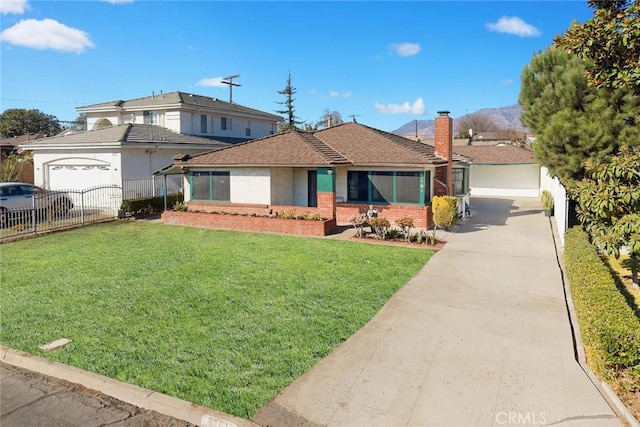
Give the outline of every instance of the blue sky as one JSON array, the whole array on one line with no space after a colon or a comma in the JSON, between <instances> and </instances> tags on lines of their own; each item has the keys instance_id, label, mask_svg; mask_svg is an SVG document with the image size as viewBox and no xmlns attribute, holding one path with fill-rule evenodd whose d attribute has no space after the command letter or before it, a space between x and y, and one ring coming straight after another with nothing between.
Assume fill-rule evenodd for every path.
<instances>
[{"instance_id":1,"label":"blue sky","mask_svg":"<svg viewBox=\"0 0 640 427\"><path fill-rule=\"evenodd\" d=\"M108 1L0 0L1 21L0 34L0 108L36 108L61 120L75 120L77 106L120 99L132 99L176 90L229 100L229 88L219 83L222 77L240 74L234 81L242 86L233 89L233 102L270 112L283 108L276 103L285 99L276 92L284 88L290 71L296 92L296 114L302 121L317 122L326 109L339 111L347 121L355 114L359 122L390 132L410 121L434 118L438 110L449 110L455 118L482 108L509 106L517 103L521 72L534 53L546 49L556 35L564 33L574 19L581 23L593 16L585 1L321 1L261 1L257 2L116 0Z\"/></svg>"}]
</instances>

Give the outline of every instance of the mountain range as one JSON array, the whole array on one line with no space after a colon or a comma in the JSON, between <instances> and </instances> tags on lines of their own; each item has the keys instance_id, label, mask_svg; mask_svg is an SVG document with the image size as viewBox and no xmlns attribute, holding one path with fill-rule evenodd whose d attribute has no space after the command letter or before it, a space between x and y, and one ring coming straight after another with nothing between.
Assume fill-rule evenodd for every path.
<instances>
[{"instance_id":1,"label":"mountain range","mask_svg":"<svg viewBox=\"0 0 640 427\"><path fill-rule=\"evenodd\" d=\"M522 108L517 104L509 106L496 108L485 108L454 119L453 127L455 132L457 122L465 117L472 115L479 114L489 117L496 125L499 130L506 129L525 130L526 128L521 122ZM416 124L417 126L417 133L420 138L429 139L434 139L434 119L428 120L413 120L403 125L390 133L398 135L412 138L416 136Z\"/></svg>"}]
</instances>

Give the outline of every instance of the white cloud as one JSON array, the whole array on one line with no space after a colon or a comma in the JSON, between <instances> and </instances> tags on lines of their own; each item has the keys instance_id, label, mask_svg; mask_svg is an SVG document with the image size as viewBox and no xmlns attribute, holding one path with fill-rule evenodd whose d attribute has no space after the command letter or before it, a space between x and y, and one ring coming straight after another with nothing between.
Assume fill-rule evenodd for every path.
<instances>
[{"instance_id":1,"label":"white cloud","mask_svg":"<svg viewBox=\"0 0 640 427\"><path fill-rule=\"evenodd\" d=\"M329 97L332 98L347 98L351 97L352 93L351 91L347 91L343 93L341 93L338 91L330 90L329 93Z\"/></svg>"},{"instance_id":2,"label":"white cloud","mask_svg":"<svg viewBox=\"0 0 640 427\"><path fill-rule=\"evenodd\" d=\"M204 78L197 82L198 87L199 86L212 87L225 87L228 85L226 85L221 82L225 79L222 77L214 77L212 78Z\"/></svg>"},{"instance_id":3,"label":"white cloud","mask_svg":"<svg viewBox=\"0 0 640 427\"><path fill-rule=\"evenodd\" d=\"M23 14L28 7L27 0L0 0L0 14Z\"/></svg>"},{"instance_id":4,"label":"white cloud","mask_svg":"<svg viewBox=\"0 0 640 427\"><path fill-rule=\"evenodd\" d=\"M33 19L26 19L7 29L0 33L0 41L6 42L13 45L36 49L47 50L53 50L69 52L82 53L86 48L90 48L94 46L86 32L73 28L68 27L52 19L37 20Z\"/></svg>"},{"instance_id":5,"label":"white cloud","mask_svg":"<svg viewBox=\"0 0 640 427\"><path fill-rule=\"evenodd\" d=\"M518 17L508 17L504 16L494 23L487 23L486 26L490 31L515 35L522 37L531 37L538 36L542 34L540 30L524 21Z\"/></svg>"},{"instance_id":6,"label":"white cloud","mask_svg":"<svg viewBox=\"0 0 640 427\"><path fill-rule=\"evenodd\" d=\"M124 4L131 3L135 0L100 0L111 4Z\"/></svg>"},{"instance_id":7,"label":"white cloud","mask_svg":"<svg viewBox=\"0 0 640 427\"><path fill-rule=\"evenodd\" d=\"M500 81L500 85L507 86L512 84L513 83L512 79L505 79Z\"/></svg>"},{"instance_id":8,"label":"white cloud","mask_svg":"<svg viewBox=\"0 0 640 427\"><path fill-rule=\"evenodd\" d=\"M417 54L421 49L420 45L416 43L401 43L397 44L392 44L388 47L396 54L403 57L407 57L412 56Z\"/></svg>"},{"instance_id":9,"label":"white cloud","mask_svg":"<svg viewBox=\"0 0 640 427\"><path fill-rule=\"evenodd\" d=\"M402 104L385 104L375 103L374 108L379 112L385 114L408 114L421 115L425 113L425 107L424 102L422 97L418 97L413 104L406 102Z\"/></svg>"}]
</instances>

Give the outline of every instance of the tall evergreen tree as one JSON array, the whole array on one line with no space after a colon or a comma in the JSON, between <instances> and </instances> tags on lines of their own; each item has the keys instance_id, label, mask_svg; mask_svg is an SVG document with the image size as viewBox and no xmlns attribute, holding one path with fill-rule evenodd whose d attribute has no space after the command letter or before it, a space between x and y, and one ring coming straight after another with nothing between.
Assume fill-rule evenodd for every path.
<instances>
[{"instance_id":1,"label":"tall evergreen tree","mask_svg":"<svg viewBox=\"0 0 640 427\"><path fill-rule=\"evenodd\" d=\"M554 46L543 52L536 54L522 72L519 102L523 109L522 122L535 132L537 140L533 145L534 154L539 163L548 168L551 174L560 178L565 185L570 185L583 177L587 159L599 160L606 156L617 152L621 145L637 145L640 140L639 128L627 125L626 118L638 116L639 107L638 97L634 95L630 89L625 87L614 89L598 88L589 84L583 60Z\"/></svg>"},{"instance_id":2,"label":"tall evergreen tree","mask_svg":"<svg viewBox=\"0 0 640 427\"><path fill-rule=\"evenodd\" d=\"M280 125L279 130L280 132L296 129L304 122L299 121L299 119L295 114L294 100L295 101L294 95L297 93L297 89L291 86L291 74L289 73L286 87L282 90L278 91L278 94L285 96L285 100L277 103L284 106L284 108L280 110L276 110L276 113L286 115L286 121Z\"/></svg>"}]
</instances>

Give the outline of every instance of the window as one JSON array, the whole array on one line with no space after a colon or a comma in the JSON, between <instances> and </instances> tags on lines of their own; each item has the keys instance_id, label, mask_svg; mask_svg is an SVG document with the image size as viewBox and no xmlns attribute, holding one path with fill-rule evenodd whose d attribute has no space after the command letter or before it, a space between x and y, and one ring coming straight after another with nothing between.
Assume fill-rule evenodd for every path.
<instances>
[{"instance_id":1,"label":"window","mask_svg":"<svg viewBox=\"0 0 640 427\"><path fill-rule=\"evenodd\" d=\"M362 171L348 171L347 175L348 195L348 201L374 203L395 203L424 204L424 200L429 200L428 188L424 183L429 181L429 172L423 172Z\"/></svg>"},{"instance_id":2,"label":"window","mask_svg":"<svg viewBox=\"0 0 640 427\"><path fill-rule=\"evenodd\" d=\"M370 172L371 190L371 201L384 203L389 202L389 203L394 201L394 179L393 172Z\"/></svg>"},{"instance_id":3,"label":"window","mask_svg":"<svg viewBox=\"0 0 640 427\"><path fill-rule=\"evenodd\" d=\"M222 117L221 120L221 129L224 130L232 130L232 119L224 117Z\"/></svg>"},{"instance_id":4,"label":"window","mask_svg":"<svg viewBox=\"0 0 640 427\"><path fill-rule=\"evenodd\" d=\"M209 171L195 172L195 171L191 173L190 181L191 189L191 199L196 200L226 201L230 201L230 176L229 172L219 172Z\"/></svg>"},{"instance_id":5,"label":"window","mask_svg":"<svg viewBox=\"0 0 640 427\"><path fill-rule=\"evenodd\" d=\"M205 134L208 132L207 129L207 117L206 115L202 115L200 116L201 122L201 133Z\"/></svg>"},{"instance_id":6,"label":"window","mask_svg":"<svg viewBox=\"0 0 640 427\"><path fill-rule=\"evenodd\" d=\"M401 203L413 203L417 204L420 203L421 185L423 185L420 178L420 172L396 172L396 202Z\"/></svg>"},{"instance_id":7,"label":"window","mask_svg":"<svg viewBox=\"0 0 640 427\"><path fill-rule=\"evenodd\" d=\"M348 179L348 200L353 201L369 202L368 179L368 172L349 171L347 181Z\"/></svg>"},{"instance_id":8,"label":"window","mask_svg":"<svg viewBox=\"0 0 640 427\"><path fill-rule=\"evenodd\" d=\"M245 131L245 136L249 137L250 135L251 137L251 122L249 121L247 121Z\"/></svg>"},{"instance_id":9,"label":"window","mask_svg":"<svg viewBox=\"0 0 640 427\"><path fill-rule=\"evenodd\" d=\"M146 110L148 111L143 111L143 123L146 124L155 124L155 113L154 111L150 111Z\"/></svg>"},{"instance_id":10,"label":"window","mask_svg":"<svg viewBox=\"0 0 640 427\"><path fill-rule=\"evenodd\" d=\"M467 181L466 177L468 169L464 168L453 168L453 180L454 194L467 194Z\"/></svg>"}]
</instances>

